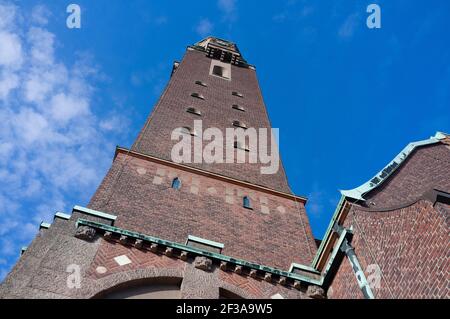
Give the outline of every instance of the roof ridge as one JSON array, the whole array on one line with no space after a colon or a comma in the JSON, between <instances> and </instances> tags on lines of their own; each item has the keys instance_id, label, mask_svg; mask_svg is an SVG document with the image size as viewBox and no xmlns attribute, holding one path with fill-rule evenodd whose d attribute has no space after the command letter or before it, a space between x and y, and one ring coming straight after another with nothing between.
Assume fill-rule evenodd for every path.
<instances>
[{"instance_id":1,"label":"roof ridge","mask_svg":"<svg viewBox=\"0 0 450 319\"><path fill-rule=\"evenodd\" d=\"M368 181L357 187L353 189L347 190L340 190L340 192L343 196L357 200L366 200L362 197L366 194L379 186L391 176L396 170L413 152L413 151L419 147L427 145L435 144L449 137L449 135L445 133L437 131L436 134L428 139L409 143L402 151L381 170L373 177Z\"/></svg>"}]
</instances>

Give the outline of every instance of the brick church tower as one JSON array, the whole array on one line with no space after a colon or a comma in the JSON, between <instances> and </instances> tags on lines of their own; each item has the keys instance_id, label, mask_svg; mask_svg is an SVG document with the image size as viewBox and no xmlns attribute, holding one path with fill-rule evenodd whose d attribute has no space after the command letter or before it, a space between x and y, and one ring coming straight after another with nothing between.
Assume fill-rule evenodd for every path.
<instances>
[{"instance_id":1,"label":"brick church tower","mask_svg":"<svg viewBox=\"0 0 450 319\"><path fill-rule=\"evenodd\" d=\"M175 62L169 82L131 148L117 147L111 167L87 207L75 206L71 215L57 212L51 225L43 223L38 234L1 286L0 296L8 298L31 297L54 298L150 298L154 297L189 298L297 298L322 297L320 273L307 265L312 261L317 250L304 207L306 198L291 193L281 162L274 174L261 174L262 163L210 163L194 160L190 163L178 163L172 159L172 149L179 141L171 138L175 131L192 137L192 158L195 158L195 143L201 142L205 128L218 128L225 137L227 128L256 129L271 127L253 66L247 63L234 43L210 37L188 48L181 62ZM224 138L223 148L231 147L232 152L241 152L248 158L253 151L247 144ZM194 121L201 121L202 129L198 131ZM273 147L266 147L267 154L274 152Z\"/></svg>"},{"instance_id":2,"label":"brick church tower","mask_svg":"<svg viewBox=\"0 0 450 319\"><path fill-rule=\"evenodd\" d=\"M271 128L253 66L247 63L234 43L210 37L188 48L181 62L174 64L169 83L131 148L117 147L111 167L87 207L75 206L71 214L55 213L53 224L41 223L39 233L0 286L0 298L325 298L450 298L449 218L450 210L450 135L440 132L425 140L410 143L378 173L359 187L341 192L341 198L318 249L312 235L305 210L306 198L291 193L281 162L266 160L268 154L277 154L274 139L267 131ZM210 154L224 154L225 162L207 160L204 152L213 140L217 142ZM257 147L250 140L257 128L259 133ZM268 164L277 164L270 174L262 173ZM243 139L226 133L231 130L245 134ZM260 143L263 130L269 143ZM258 161L249 161L256 153Z\"/></svg>"}]
</instances>

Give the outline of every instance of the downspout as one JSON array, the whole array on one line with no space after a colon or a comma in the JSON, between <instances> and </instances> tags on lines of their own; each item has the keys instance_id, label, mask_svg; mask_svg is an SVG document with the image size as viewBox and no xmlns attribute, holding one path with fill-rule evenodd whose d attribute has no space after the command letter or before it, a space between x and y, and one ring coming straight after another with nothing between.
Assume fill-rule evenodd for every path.
<instances>
[{"instance_id":1,"label":"downspout","mask_svg":"<svg viewBox=\"0 0 450 319\"><path fill-rule=\"evenodd\" d=\"M340 250L345 253L348 259L352 266L353 271L357 280L359 287L362 291L365 298L368 299L375 299L372 291L368 283L363 270L358 260L353 248L346 238L341 245Z\"/></svg>"},{"instance_id":2,"label":"downspout","mask_svg":"<svg viewBox=\"0 0 450 319\"><path fill-rule=\"evenodd\" d=\"M375 298L367 280L363 270L359 262L353 247L352 247L347 238L344 238L340 247L341 252L345 253L351 265L357 281L358 285L366 299L375 299ZM339 235L341 235L345 227L335 224L333 228Z\"/></svg>"}]
</instances>

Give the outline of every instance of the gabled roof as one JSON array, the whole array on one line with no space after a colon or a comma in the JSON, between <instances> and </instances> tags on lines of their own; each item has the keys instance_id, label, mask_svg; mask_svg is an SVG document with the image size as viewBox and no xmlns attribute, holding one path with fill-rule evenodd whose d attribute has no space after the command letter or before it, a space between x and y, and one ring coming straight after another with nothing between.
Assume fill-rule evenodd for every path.
<instances>
[{"instance_id":1,"label":"gabled roof","mask_svg":"<svg viewBox=\"0 0 450 319\"><path fill-rule=\"evenodd\" d=\"M341 194L346 197L357 200L365 200L364 195L371 191L380 185L390 177L393 173L408 157L415 149L421 146L435 144L446 138L446 134L441 132L437 132L436 134L428 139L420 141L410 143L388 164L372 178L370 180L358 187L350 190L340 190Z\"/></svg>"},{"instance_id":2,"label":"gabled roof","mask_svg":"<svg viewBox=\"0 0 450 319\"><path fill-rule=\"evenodd\" d=\"M387 180L393 173L412 153L416 149L422 146L436 144L442 142L446 139L449 139L449 135L441 132L436 132L436 134L428 139L410 143L387 165L371 179L367 182L356 188L349 190L341 190L341 198L335 210L331 220L315 256L311 266L317 269L318 265L324 254L330 246L333 247L333 241L337 239L330 235L333 233L333 226L336 224L340 224L350 208L349 203L346 199L365 200L363 196L377 187Z\"/></svg>"}]
</instances>

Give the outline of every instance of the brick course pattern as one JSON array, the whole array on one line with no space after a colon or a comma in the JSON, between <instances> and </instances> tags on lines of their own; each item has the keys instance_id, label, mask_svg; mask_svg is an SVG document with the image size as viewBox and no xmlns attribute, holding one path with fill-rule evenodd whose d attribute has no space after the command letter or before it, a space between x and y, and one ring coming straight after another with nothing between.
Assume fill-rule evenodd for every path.
<instances>
[{"instance_id":1,"label":"brick course pattern","mask_svg":"<svg viewBox=\"0 0 450 319\"><path fill-rule=\"evenodd\" d=\"M108 174L89 204L90 208L110 213L118 216L116 226L185 244L189 234L225 244L223 254L282 269L288 269L292 262L308 264L317 250L303 203L261 191L253 190L205 176L195 174L124 154L118 154ZM247 209L242 206L244 196L250 196L253 210ZM176 176L181 180L181 189L177 190L171 188L172 181Z\"/></svg>"},{"instance_id":2,"label":"brick course pattern","mask_svg":"<svg viewBox=\"0 0 450 319\"><path fill-rule=\"evenodd\" d=\"M433 203L428 199L420 199L424 193L434 188L450 193L449 148L444 143L432 146L420 148L398 170L384 186L377 190L375 195L368 195L377 204L369 208L353 205L344 223L345 227L353 226L354 232L352 245L366 276L369 280L374 273L366 268L370 265L377 265L381 271L380 287L372 289L376 298L450 298L450 292L450 235L449 231L450 205L440 202ZM351 281L357 282L346 258L340 266L328 292L328 298L361 298L363 294L357 293L356 286ZM384 208L389 205L400 206L392 209L377 210L380 206Z\"/></svg>"},{"instance_id":3,"label":"brick course pattern","mask_svg":"<svg viewBox=\"0 0 450 319\"><path fill-rule=\"evenodd\" d=\"M209 74L211 59L205 56L204 52L188 50L180 64L172 76L164 92L140 133L132 149L139 152L170 160L172 147L178 142L170 140L173 129L187 126L192 128L195 120L203 120L203 129L210 127L215 127L221 130L225 136L225 128L233 128L232 123L235 119L243 122L249 127L270 129L271 127L258 83L255 70L231 65L231 82ZM281 161L280 168L277 174L264 175L260 173L260 163L224 164L187 164L202 169L285 192L291 192L287 181ZM187 107L195 107L202 112L202 117L186 112ZM247 112L232 109L233 104L241 104ZM191 96L192 93L199 93L205 96L204 100L199 99ZM242 98L231 95L234 90L243 94ZM194 83L198 80L205 82L208 86L204 87Z\"/></svg>"}]
</instances>

